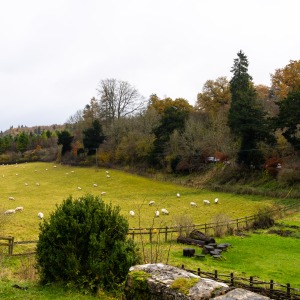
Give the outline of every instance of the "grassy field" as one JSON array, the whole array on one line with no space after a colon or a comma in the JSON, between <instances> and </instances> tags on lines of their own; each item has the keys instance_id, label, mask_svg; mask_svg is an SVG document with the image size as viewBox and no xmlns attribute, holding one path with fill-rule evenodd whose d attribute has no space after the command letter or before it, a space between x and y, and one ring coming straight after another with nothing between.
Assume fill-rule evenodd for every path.
<instances>
[{"instance_id":1,"label":"grassy field","mask_svg":"<svg viewBox=\"0 0 300 300\"><path fill-rule=\"evenodd\" d=\"M15 241L34 240L38 239L39 225L40 221L36 215L41 210L47 218L57 205L70 195L77 198L88 193L101 196L105 202L120 206L122 214L127 217L131 227L144 227L174 225L174 216L190 216L195 224L210 222L213 217L218 214L225 214L231 219L256 214L259 208L272 205L276 203L289 204L296 201L291 199L280 200L259 196L238 195L213 192L201 189L195 189L153 180L115 170L109 170L109 179L105 169L85 168L56 165L49 163L31 163L19 165L0 166L0 210L4 211L20 206L24 206L24 211L11 215L1 216L0 223L0 235L10 235L15 237ZM180 267L183 263L186 268L195 270L200 268L206 271L218 270L227 274L233 272L239 275L256 276L265 281L272 279L276 282L285 283L289 282L294 287L300 287L300 273L297 267L300 263L300 239L266 234L253 234L243 237L227 237L223 239L217 239L217 242L228 242L233 245L224 255L225 261L214 260L208 256L202 261L182 256L183 244L169 243L153 246L152 251L161 252L162 262L166 262L166 256L169 252L168 263ZM33 272L31 266L35 264L30 258L14 257L0 261L0 266L5 266L0 273L0 291L1 299L66 299L71 297L75 299L92 299L88 296L84 296L79 293L67 291L59 287L53 288L49 287L42 288L35 284L36 275L28 272ZM287 226L300 226L300 213L287 217L278 223ZM155 210L163 207L169 210L170 215L154 218ZM28 291L17 290L11 287L14 282L29 286ZM204 198L210 200L212 205L206 207L203 203ZM190 207L190 201L196 202L199 206L195 208ZM128 214L132 209L137 213L133 218ZM219 205L214 205L213 199L219 197ZM149 200L155 200L155 206L149 207ZM113 299L108 296L101 295L100 299ZM201 253L201 248L196 248L197 253ZM180 198L176 197L177 192L181 194ZM16 200L8 200L12 196ZM150 251L149 245L145 251ZM106 192L105 196L100 194ZM97 187L92 186L97 183Z\"/></svg>"},{"instance_id":2,"label":"grassy field","mask_svg":"<svg viewBox=\"0 0 300 300\"><path fill-rule=\"evenodd\" d=\"M210 221L213 216L220 213L225 213L232 219L244 216L248 216L256 213L259 207L271 205L276 200L264 197L239 195L221 193L217 193L160 182L114 170L109 171L110 178L106 177L105 169L71 167L46 163L31 163L29 164L0 166L0 209L4 211L20 206L24 207L24 212L5 216L6 223L1 234L14 236L16 241L37 239L39 221L37 214L41 210L47 218L51 212L55 210L56 204L60 203L70 195L77 198L87 193L98 195L106 191L106 195L101 196L104 201L121 207L121 213L128 218L130 227L150 227L153 223L153 219L156 209L166 208L171 214L155 219L154 226L172 225L175 216L182 215L190 215L195 225ZM203 205L203 199L207 199L212 202L211 206ZM150 208L148 204L150 200L154 200L156 205ZM136 214L132 219L129 214L129 210L134 210ZM197 208L190 207L191 200L198 204ZM213 204L215 197L219 197L219 205ZM12 196L16 200L8 200ZM175 197L180 192L180 198ZM97 183L97 187L92 186Z\"/></svg>"}]
</instances>

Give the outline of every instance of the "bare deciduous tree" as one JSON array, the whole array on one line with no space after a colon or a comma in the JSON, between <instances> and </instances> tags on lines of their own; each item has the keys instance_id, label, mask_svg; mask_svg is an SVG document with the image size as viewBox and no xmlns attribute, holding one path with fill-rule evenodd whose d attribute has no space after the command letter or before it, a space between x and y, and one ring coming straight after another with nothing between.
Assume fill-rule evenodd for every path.
<instances>
[{"instance_id":1,"label":"bare deciduous tree","mask_svg":"<svg viewBox=\"0 0 300 300\"><path fill-rule=\"evenodd\" d=\"M115 79L106 79L101 81L97 90L100 97L100 102L101 110L104 115L103 116L106 121L113 121L120 118L132 115L141 110L145 105L145 101L138 91L126 81L118 81Z\"/></svg>"}]
</instances>

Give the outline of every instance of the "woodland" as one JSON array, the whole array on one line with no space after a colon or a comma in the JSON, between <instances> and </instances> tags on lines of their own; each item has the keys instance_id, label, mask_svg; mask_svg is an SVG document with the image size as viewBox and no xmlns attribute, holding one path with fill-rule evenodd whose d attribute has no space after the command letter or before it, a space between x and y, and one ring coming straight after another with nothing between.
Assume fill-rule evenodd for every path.
<instances>
[{"instance_id":1,"label":"woodland","mask_svg":"<svg viewBox=\"0 0 300 300\"><path fill-rule=\"evenodd\" d=\"M254 174L287 186L300 185L300 60L290 62L282 68L278 68L271 76L271 86L255 85L248 71L249 62L247 57L243 51L239 51L233 61L230 80L223 76L213 80L207 80L198 95L194 107L185 98L160 98L155 94L150 95L148 99L143 98L135 87L128 82L115 79L102 79L97 88L97 96L92 98L87 105L68 118L65 124L59 125L28 127L23 125L0 132L0 164L6 164L39 161L54 161L82 166L94 165L122 169L142 174L156 174L160 172L177 176L211 174L207 177L209 182L217 180L219 184L236 182L250 178ZM212 168L219 171L219 176L211 172Z\"/></svg>"}]
</instances>

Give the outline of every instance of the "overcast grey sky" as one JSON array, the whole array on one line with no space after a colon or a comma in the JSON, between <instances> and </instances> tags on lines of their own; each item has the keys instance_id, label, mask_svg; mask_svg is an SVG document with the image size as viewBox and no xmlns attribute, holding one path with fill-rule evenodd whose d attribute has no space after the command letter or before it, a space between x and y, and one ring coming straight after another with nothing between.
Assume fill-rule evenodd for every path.
<instances>
[{"instance_id":1,"label":"overcast grey sky","mask_svg":"<svg viewBox=\"0 0 300 300\"><path fill-rule=\"evenodd\" d=\"M79 109L83 109L93 96L97 97L96 88L102 79L113 78L126 81L136 88L146 99L154 92L160 97L185 98L193 105L205 82L210 79L214 80L222 75L231 78L230 71L238 51L242 49L249 59L249 72L255 84L270 85L270 76L276 69L285 67L291 60L300 60L299 16L300 0L125 0L0 0L0 91L1 107L0 130L4 131L11 126L24 125L28 126L62 124Z\"/></svg>"}]
</instances>

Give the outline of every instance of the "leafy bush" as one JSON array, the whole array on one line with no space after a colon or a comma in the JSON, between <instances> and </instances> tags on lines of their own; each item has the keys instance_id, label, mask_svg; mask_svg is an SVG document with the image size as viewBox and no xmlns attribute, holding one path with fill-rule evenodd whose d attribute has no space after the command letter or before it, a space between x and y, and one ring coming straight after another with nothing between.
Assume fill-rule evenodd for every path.
<instances>
[{"instance_id":1,"label":"leafy bush","mask_svg":"<svg viewBox=\"0 0 300 300\"><path fill-rule=\"evenodd\" d=\"M74 286L80 289L88 290L95 292L100 289L111 290L124 281L131 266L139 262L139 258L136 246L133 241L127 238L128 226L128 222L124 217L119 214L121 208L106 204L97 196L90 195L86 195L78 199L73 199L70 195L61 205L57 205L56 210L50 216L48 220L44 220L40 225L39 240L37 244L37 267L42 283L57 282L63 282L70 286Z\"/></svg>"},{"instance_id":2,"label":"leafy bush","mask_svg":"<svg viewBox=\"0 0 300 300\"><path fill-rule=\"evenodd\" d=\"M231 232L232 231L228 224L229 224L230 219L227 215L223 213L219 213L212 218L211 222L214 223L213 230L214 228L214 236L217 237L223 237L227 232Z\"/></svg>"},{"instance_id":3,"label":"leafy bush","mask_svg":"<svg viewBox=\"0 0 300 300\"><path fill-rule=\"evenodd\" d=\"M259 209L259 210L254 221L252 226L253 226L254 229L266 229L271 227L275 224L274 217L274 213L271 208L261 208L263 209Z\"/></svg>"}]
</instances>

